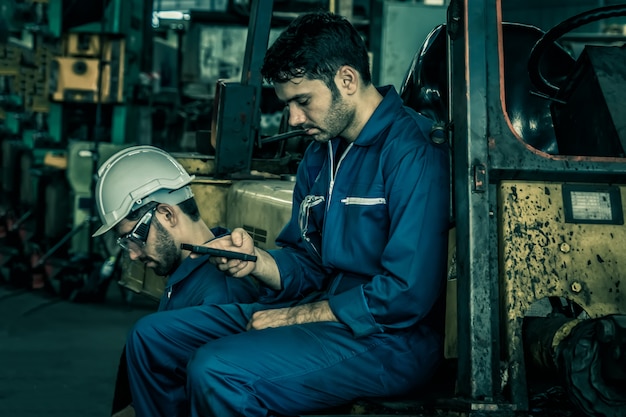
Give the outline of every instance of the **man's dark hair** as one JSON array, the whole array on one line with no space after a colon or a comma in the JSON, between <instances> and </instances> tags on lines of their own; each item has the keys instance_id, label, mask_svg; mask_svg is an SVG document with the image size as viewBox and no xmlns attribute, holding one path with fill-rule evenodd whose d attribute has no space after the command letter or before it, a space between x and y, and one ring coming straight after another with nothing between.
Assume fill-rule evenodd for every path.
<instances>
[{"instance_id":1,"label":"man's dark hair","mask_svg":"<svg viewBox=\"0 0 626 417\"><path fill-rule=\"evenodd\" d=\"M371 83L371 75L369 67L369 59L366 46L361 36L348 20L340 16L327 12L316 12L301 15L294 19L267 51L261 71L265 80L271 83L288 81L296 77L303 77L321 80L332 90L336 88L333 80L338 69L344 65L351 66L359 72L366 85Z\"/></svg>"}]
</instances>

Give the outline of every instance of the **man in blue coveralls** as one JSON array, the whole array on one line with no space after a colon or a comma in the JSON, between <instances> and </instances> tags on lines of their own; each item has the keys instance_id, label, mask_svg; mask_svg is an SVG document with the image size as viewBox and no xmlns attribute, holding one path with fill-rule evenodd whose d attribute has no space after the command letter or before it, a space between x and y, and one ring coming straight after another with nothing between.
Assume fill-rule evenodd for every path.
<instances>
[{"instance_id":1,"label":"man in blue coveralls","mask_svg":"<svg viewBox=\"0 0 626 417\"><path fill-rule=\"evenodd\" d=\"M141 262L154 270L156 274L167 277L166 287L159 304L159 312L210 303L253 302L259 297L258 286L250 276L238 281L228 277L208 261L209 257L190 258L189 252L180 250L180 243L201 244L228 233L225 229L217 227L210 229L203 221L189 184L193 179L172 156L160 149L152 146L134 146L121 150L109 158L99 169L95 195L98 213L103 225L93 234L97 237L112 229L117 235L119 245L128 252L130 259ZM133 415L132 409L126 409L132 402L128 385L125 354L121 355L111 413L119 415Z\"/></svg>"},{"instance_id":2,"label":"man in blue coveralls","mask_svg":"<svg viewBox=\"0 0 626 417\"><path fill-rule=\"evenodd\" d=\"M258 256L255 262L212 256L211 261L235 279L252 275L262 284L260 301L249 304L212 304L144 316L131 331L127 345L128 368L136 413L140 417L173 416L238 416L299 415L345 404L361 397L382 397L406 394L429 381L442 354L443 314L441 303L444 286L449 216L449 160L447 148L429 140L430 121L404 106L393 86L377 88L371 82L367 50L358 32L343 18L327 13L301 14L285 30L267 52L262 70L264 78L273 84L277 95L289 108L289 125L304 129L312 140L297 171L292 217L277 239L280 249L265 251L255 247L250 236L241 228L205 245Z\"/></svg>"}]
</instances>

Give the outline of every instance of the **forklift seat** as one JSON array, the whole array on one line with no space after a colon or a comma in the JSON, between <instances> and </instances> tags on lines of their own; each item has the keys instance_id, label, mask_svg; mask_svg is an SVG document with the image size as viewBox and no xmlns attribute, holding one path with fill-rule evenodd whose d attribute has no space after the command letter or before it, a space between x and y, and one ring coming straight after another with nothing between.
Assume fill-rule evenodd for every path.
<instances>
[{"instance_id":1,"label":"forklift seat","mask_svg":"<svg viewBox=\"0 0 626 417\"><path fill-rule=\"evenodd\" d=\"M544 33L536 27L522 24L504 22L503 26L505 101L506 111L516 134L526 143L539 150L551 154L558 154L558 147L554 131L550 108L550 101L533 93L534 88L528 75L527 62L533 47ZM401 87L400 95L406 105L437 122L445 124L449 123L448 106L448 79L446 26L442 24L435 27L427 37L414 57ZM561 84L573 67L575 60L568 52L559 45L553 44L547 49L541 64L541 73L555 85Z\"/></svg>"},{"instance_id":2,"label":"forklift seat","mask_svg":"<svg viewBox=\"0 0 626 417\"><path fill-rule=\"evenodd\" d=\"M447 123L449 119L448 110L448 78L446 32L446 25L438 25L429 33L423 43L414 56L400 88L400 95L403 103L437 123Z\"/></svg>"}]
</instances>

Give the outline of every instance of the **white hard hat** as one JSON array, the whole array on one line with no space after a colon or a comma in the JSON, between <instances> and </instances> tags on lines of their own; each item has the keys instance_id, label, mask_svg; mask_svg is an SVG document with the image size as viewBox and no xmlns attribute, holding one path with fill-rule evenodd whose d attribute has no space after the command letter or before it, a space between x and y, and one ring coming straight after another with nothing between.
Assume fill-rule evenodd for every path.
<instances>
[{"instance_id":1,"label":"white hard hat","mask_svg":"<svg viewBox=\"0 0 626 417\"><path fill-rule=\"evenodd\" d=\"M98 177L95 189L95 204L103 225L92 235L97 237L111 229L131 212L152 201L174 205L178 204L194 196L189 186L194 177L189 175L179 162L166 152L156 147L147 145L139 145L126 148L116 153L100 166L98 173Z\"/></svg>"}]
</instances>

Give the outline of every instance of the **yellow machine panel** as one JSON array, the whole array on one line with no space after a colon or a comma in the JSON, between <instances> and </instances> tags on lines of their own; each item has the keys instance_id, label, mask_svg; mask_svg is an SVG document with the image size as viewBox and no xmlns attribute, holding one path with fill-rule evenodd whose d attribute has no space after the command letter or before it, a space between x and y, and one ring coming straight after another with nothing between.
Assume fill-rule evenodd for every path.
<instances>
[{"instance_id":1,"label":"yellow machine panel","mask_svg":"<svg viewBox=\"0 0 626 417\"><path fill-rule=\"evenodd\" d=\"M99 98L98 93L98 86L100 82L102 86L101 92L101 100L104 102L122 102L120 91L115 90L111 91L111 73L108 66L103 68L101 80L99 76L99 60L95 59L58 57L54 61L55 65L56 77L55 89L52 93L52 100L59 101L97 102Z\"/></svg>"},{"instance_id":2,"label":"yellow machine panel","mask_svg":"<svg viewBox=\"0 0 626 417\"><path fill-rule=\"evenodd\" d=\"M179 153L174 153L172 154L190 175L203 176L212 176L215 172L215 161L214 156L203 155L199 154Z\"/></svg>"},{"instance_id":3,"label":"yellow machine panel","mask_svg":"<svg viewBox=\"0 0 626 417\"><path fill-rule=\"evenodd\" d=\"M65 101L74 102L96 102L119 103L123 102L124 46L123 40L108 40L102 44L104 49L101 63L100 56L92 56L91 54L99 51L101 42L93 35L87 39L96 39L96 41L85 44L87 54L57 57L52 61L52 71L51 94L53 100L61 102ZM76 37L70 36L68 40L68 46L72 52L79 53Z\"/></svg>"},{"instance_id":4,"label":"yellow machine panel","mask_svg":"<svg viewBox=\"0 0 626 417\"><path fill-rule=\"evenodd\" d=\"M234 184L229 191L227 201L228 212L227 217L227 227L231 229L242 226L252 237L258 247L265 249L275 248L275 239L290 218L291 214L292 199L295 182L278 180L251 181L240 181Z\"/></svg>"},{"instance_id":5,"label":"yellow machine panel","mask_svg":"<svg viewBox=\"0 0 626 417\"><path fill-rule=\"evenodd\" d=\"M191 184L191 188L198 205L202 219L210 227L225 226L228 211L226 203L227 194L232 182L228 180L218 180L206 177L196 177Z\"/></svg>"},{"instance_id":6,"label":"yellow machine panel","mask_svg":"<svg viewBox=\"0 0 626 417\"><path fill-rule=\"evenodd\" d=\"M499 197L503 270L499 272L509 307L508 319L523 316L531 302L550 296L564 297L577 303L592 317L618 313L626 314L626 296L620 289L620 283L626 273L626 253L623 249L626 245L626 230L620 208L626 203L626 186L614 186L611 191L620 198L613 202L609 193L609 186L574 186L567 191L568 184L536 182L502 182ZM569 218L570 211L579 217ZM611 209L616 212L611 219Z\"/></svg>"},{"instance_id":7,"label":"yellow machine panel","mask_svg":"<svg viewBox=\"0 0 626 417\"><path fill-rule=\"evenodd\" d=\"M531 307L535 302L545 299L566 299L580 306L589 318L596 318L612 314L626 314L626 298L621 283L626 274L626 227L623 220L623 208L626 203L626 185L617 185L506 181L500 184L498 191L498 224L500 248L500 291L502 302L502 329L503 339L510 357L520 357L514 353L522 344L522 323L525 316L531 316Z\"/></svg>"}]
</instances>

